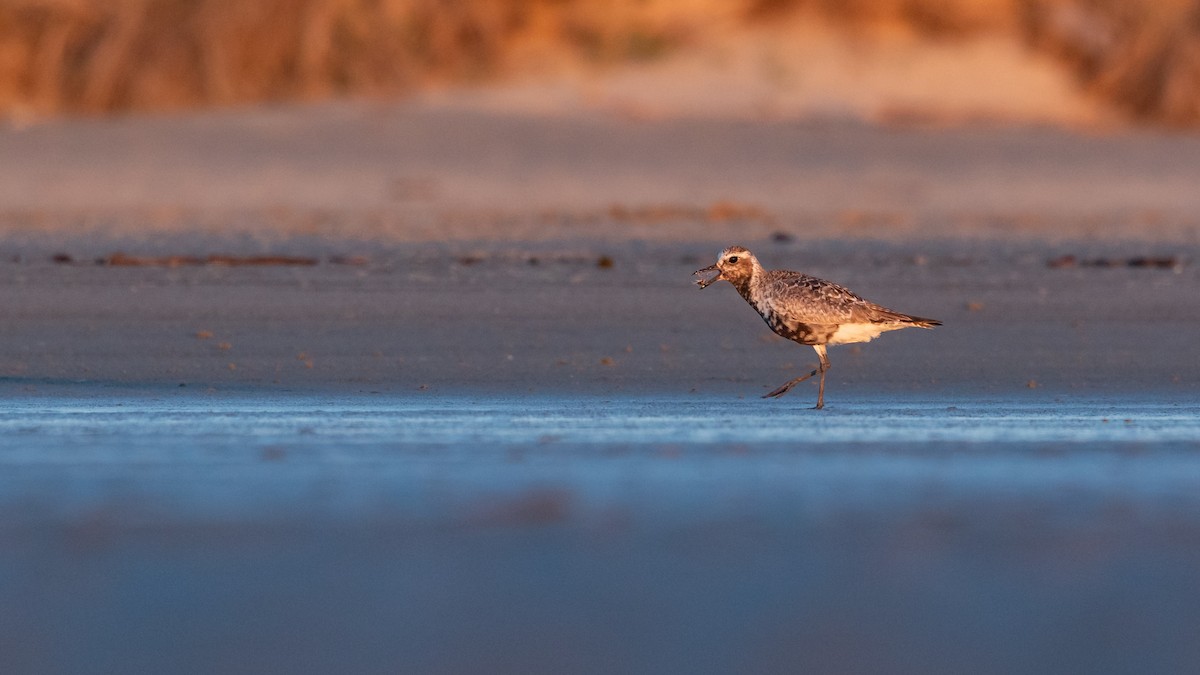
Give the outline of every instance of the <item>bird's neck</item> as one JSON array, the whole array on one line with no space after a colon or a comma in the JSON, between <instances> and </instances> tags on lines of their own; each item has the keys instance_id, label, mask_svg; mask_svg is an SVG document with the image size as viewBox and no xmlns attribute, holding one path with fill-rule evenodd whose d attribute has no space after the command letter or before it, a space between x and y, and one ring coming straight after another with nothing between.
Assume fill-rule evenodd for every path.
<instances>
[{"instance_id":1,"label":"bird's neck","mask_svg":"<svg viewBox=\"0 0 1200 675\"><path fill-rule=\"evenodd\" d=\"M758 302L759 296L759 287L763 277L763 271L756 262L749 276L743 277L732 283L740 294L746 301L757 309L759 306Z\"/></svg>"}]
</instances>

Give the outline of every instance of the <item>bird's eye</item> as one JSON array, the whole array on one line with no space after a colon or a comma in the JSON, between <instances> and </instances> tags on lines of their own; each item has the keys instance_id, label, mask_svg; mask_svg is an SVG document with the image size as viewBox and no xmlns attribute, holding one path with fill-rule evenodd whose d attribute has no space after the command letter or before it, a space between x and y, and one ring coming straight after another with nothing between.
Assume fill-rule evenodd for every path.
<instances>
[{"instance_id":1,"label":"bird's eye","mask_svg":"<svg viewBox=\"0 0 1200 675\"><path fill-rule=\"evenodd\" d=\"M739 260L738 256L732 256L727 259L728 262L732 264L736 264Z\"/></svg>"}]
</instances>

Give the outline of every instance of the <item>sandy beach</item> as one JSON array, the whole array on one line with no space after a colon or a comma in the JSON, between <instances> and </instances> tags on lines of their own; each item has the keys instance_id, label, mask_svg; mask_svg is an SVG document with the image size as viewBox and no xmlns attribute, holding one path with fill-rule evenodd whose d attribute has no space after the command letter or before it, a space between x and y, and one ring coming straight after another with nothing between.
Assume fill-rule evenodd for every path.
<instances>
[{"instance_id":1,"label":"sandy beach","mask_svg":"<svg viewBox=\"0 0 1200 675\"><path fill-rule=\"evenodd\" d=\"M143 118L63 121L0 133L0 437L0 669L9 672L947 672L1187 672L1198 660L1200 541L1200 237L1200 136L1136 131L1092 135L1041 127L898 129L842 121L642 120L595 114L532 116L441 103L357 103ZM750 247L765 263L832 279L885 306L944 321L943 328L892 333L866 345L832 348L825 411L813 411L815 385L771 401L759 396L816 364L813 350L776 339L726 283L699 290L690 275L732 242Z\"/></svg>"},{"instance_id":2,"label":"sandy beach","mask_svg":"<svg viewBox=\"0 0 1200 675\"><path fill-rule=\"evenodd\" d=\"M267 241L298 236L402 242L575 239L702 241L753 240L781 230L808 239L953 238L1112 239L1197 242L1195 218L1200 202L1193 187L1200 178L1200 135L1143 130L1075 131L1046 126L971 126L940 128L866 125L848 118L778 120L743 117L638 119L584 109L542 114L499 111L448 96L401 104L341 103L173 115L59 121L0 131L0 223L8 245L26 233L98 233L142 239L162 233L214 233Z\"/></svg>"}]
</instances>

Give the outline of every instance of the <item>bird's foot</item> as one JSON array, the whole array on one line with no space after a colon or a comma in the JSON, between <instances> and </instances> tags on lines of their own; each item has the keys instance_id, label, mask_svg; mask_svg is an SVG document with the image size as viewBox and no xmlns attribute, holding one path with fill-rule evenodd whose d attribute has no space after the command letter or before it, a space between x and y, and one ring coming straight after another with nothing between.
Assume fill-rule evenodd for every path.
<instances>
[{"instance_id":1,"label":"bird's foot","mask_svg":"<svg viewBox=\"0 0 1200 675\"><path fill-rule=\"evenodd\" d=\"M792 388L793 384L789 383L778 388L769 393L763 395L762 398L772 398L781 396L787 392Z\"/></svg>"},{"instance_id":2,"label":"bird's foot","mask_svg":"<svg viewBox=\"0 0 1200 675\"><path fill-rule=\"evenodd\" d=\"M806 380L816 375L821 371L815 370L810 373L790 381L769 393L762 396L762 398L769 398L778 397L789 391L791 389L797 384Z\"/></svg>"}]
</instances>

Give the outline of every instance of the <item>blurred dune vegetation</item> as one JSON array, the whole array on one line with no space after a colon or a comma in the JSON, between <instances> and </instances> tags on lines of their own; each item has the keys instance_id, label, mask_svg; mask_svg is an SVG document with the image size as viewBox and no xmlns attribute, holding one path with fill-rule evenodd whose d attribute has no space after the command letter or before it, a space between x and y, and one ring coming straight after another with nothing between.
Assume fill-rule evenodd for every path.
<instances>
[{"instance_id":1,"label":"blurred dune vegetation","mask_svg":"<svg viewBox=\"0 0 1200 675\"><path fill-rule=\"evenodd\" d=\"M905 31L928 41L960 41L996 35L1014 38L1030 52L1054 58L1072 74L1081 89L1138 122L1184 127L1200 125L1200 0L0 0L0 115L94 114L134 110L170 110L251 102L313 100L336 96L393 95L426 87L496 81L523 72L557 68L579 72L650 61L705 43L715 35L810 19L853 35L865 29Z\"/></svg>"}]
</instances>

